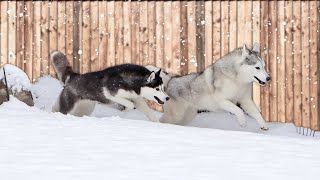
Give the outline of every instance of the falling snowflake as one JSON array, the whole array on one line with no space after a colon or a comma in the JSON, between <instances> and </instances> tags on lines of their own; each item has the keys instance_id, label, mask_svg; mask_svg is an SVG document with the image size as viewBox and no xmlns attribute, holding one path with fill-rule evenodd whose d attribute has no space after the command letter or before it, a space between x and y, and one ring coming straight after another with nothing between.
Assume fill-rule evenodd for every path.
<instances>
[{"instance_id":1,"label":"falling snowflake","mask_svg":"<svg viewBox=\"0 0 320 180\"><path fill-rule=\"evenodd\" d=\"M82 54L82 50L80 50L79 49L78 54Z\"/></svg>"}]
</instances>

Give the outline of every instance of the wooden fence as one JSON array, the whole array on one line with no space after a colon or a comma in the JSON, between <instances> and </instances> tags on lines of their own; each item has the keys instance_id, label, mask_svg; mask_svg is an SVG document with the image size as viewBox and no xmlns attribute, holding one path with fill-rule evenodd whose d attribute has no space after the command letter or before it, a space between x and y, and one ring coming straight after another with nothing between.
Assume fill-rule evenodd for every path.
<instances>
[{"instance_id":1,"label":"wooden fence","mask_svg":"<svg viewBox=\"0 0 320 180\"><path fill-rule=\"evenodd\" d=\"M253 86L253 96L255 101L261 108L263 116L269 121L276 122L292 122L296 125L319 130L320 126L319 109L319 74L320 54L319 25L319 1L131 1L82 1L0 1L1 15L0 33L1 45L0 49L1 57L1 65L8 63L17 65L25 71L33 81L43 74L55 75L54 71L48 60L48 53L57 49L67 54L69 60L75 70L83 73L98 70L120 63L151 64L161 67L170 72L184 74L202 70L236 47L241 46L245 43L251 46L255 42L260 42L262 54L273 81L266 87Z\"/></svg>"}]
</instances>

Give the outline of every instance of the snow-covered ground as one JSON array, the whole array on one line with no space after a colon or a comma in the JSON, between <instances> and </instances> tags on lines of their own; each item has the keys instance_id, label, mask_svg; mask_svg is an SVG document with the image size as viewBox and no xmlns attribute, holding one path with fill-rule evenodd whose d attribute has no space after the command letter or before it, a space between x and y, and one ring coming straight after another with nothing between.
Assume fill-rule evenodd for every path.
<instances>
[{"instance_id":1,"label":"snow-covered ground","mask_svg":"<svg viewBox=\"0 0 320 180\"><path fill-rule=\"evenodd\" d=\"M87 179L128 179L132 180L139 179L187 180L192 179L286 179L318 178L320 170L320 136L317 132L315 137L308 137L297 134L294 126L290 124L269 124L270 130L266 132L259 130L257 123L248 117L249 122L247 128L240 128L234 116L227 113L202 113L187 127L149 122L145 116L136 110L128 112L122 112L104 105L98 105L90 117L77 117L49 112L62 87L58 81L47 76L40 79L32 88L35 100L35 107L30 107L12 97L10 101L0 106L0 179L6 180L19 179L57 179L76 180ZM161 117L161 112L156 114Z\"/></svg>"}]
</instances>

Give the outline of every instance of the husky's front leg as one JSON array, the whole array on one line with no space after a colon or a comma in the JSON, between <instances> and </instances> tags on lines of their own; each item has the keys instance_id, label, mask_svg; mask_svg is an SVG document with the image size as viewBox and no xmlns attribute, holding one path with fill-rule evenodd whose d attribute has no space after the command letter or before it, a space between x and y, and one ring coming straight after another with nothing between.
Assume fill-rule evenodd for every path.
<instances>
[{"instance_id":1,"label":"husky's front leg","mask_svg":"<svg viewBox=\"0 0 320 180\"><path fill-rule=\"evenodd\" d=\"M242 110L236 105L230 101L228 100L221 100L218 105L219 105L219 107L223 110L230 112L236 116L241 127L245 127L246 125L246 120L243 110ZM209 108L208 110L210 110Z\"/></svg>"},{"instance_id":2,"label":"husky's front leg","mask_svg":"<svg viewBox=\"0 0 320 180\"><path fill-rule=\"evenodd\" d=\"M256 119L262 130L268 130L267 124L266 123L258 109L258 108L251 98L244 98L244 99L240 101L240 105L243 110L249 115L255 119Z\"/></svg>"},{"instance_id":3,"label":"husky's front leg","mask_svg":"<svg viewBox=\"0 0 320 180\"><path fill-rule=\"evenodd\" d=\"M158 118L157 118L147 104L144 100L145 99L139 98L133 100L135 105L136 109L144 113L151 121L155 122L159 122Z\"/></svg>"}]
</instances>

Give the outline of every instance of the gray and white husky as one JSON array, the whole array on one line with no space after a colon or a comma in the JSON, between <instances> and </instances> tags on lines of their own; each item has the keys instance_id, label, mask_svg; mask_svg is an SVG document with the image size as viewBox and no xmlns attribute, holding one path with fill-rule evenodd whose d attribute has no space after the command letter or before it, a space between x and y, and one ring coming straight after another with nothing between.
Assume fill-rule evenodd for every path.
<instances>
[{"instance_id":1,"label":"gray and white husky","mask_svg":"<svg viewBox=\"0 0 320 180\"><path fill-rule=\"evenodd\" d=\"M74 73L67 60L66 56L58 51L53 51L50 56L50 59L54 67L60 81L64 84L64 88L52 110L55 112L60 112L66 114L70 114L78 116L90 115L94 109L96 102L107 104L112 102L123 106L127 111L136 108L143 113L152 121L159 122L159 121L145 102L144 99L152 100L160 104L164 104L164 102L169 100L169 96L164 91L162 79L160 76L161 70L157 72L151 71L142 66L130 64L126 64L114 66L101 71L94 72L83 74Z\"/></svg>"},{"instance_id":2,"label":"gray and white husky","mask_svg":"<svg viewBox=\"0 0 320 180\"><path fill-rule=\"evenodd\" d=\"M271 79L265 68L265 63L260 54L260 48L258 43L255 43L252 49L247 48L245 44L242 48L236 49L223 57L215 63L207 67L203 72L190 74L185 76L175 76L163 73L160 75L165 79L170 79L165 83L166 89L166 93L170 96L170 100L164 104L164 113L160 120L161 122L177 124L185 124L194 119L197 114L198 110L206 110L213 111L224 110L233 113L237 118L241 126L246 126L246 120L244 112L256 119L262 130L268 130L266 123L252 99L252 83L255 82L263 86ZM147 66L147 68L155 70L155 67ZM240 103L240 107L236 106Z\"/></svg>"}]
</instances>

